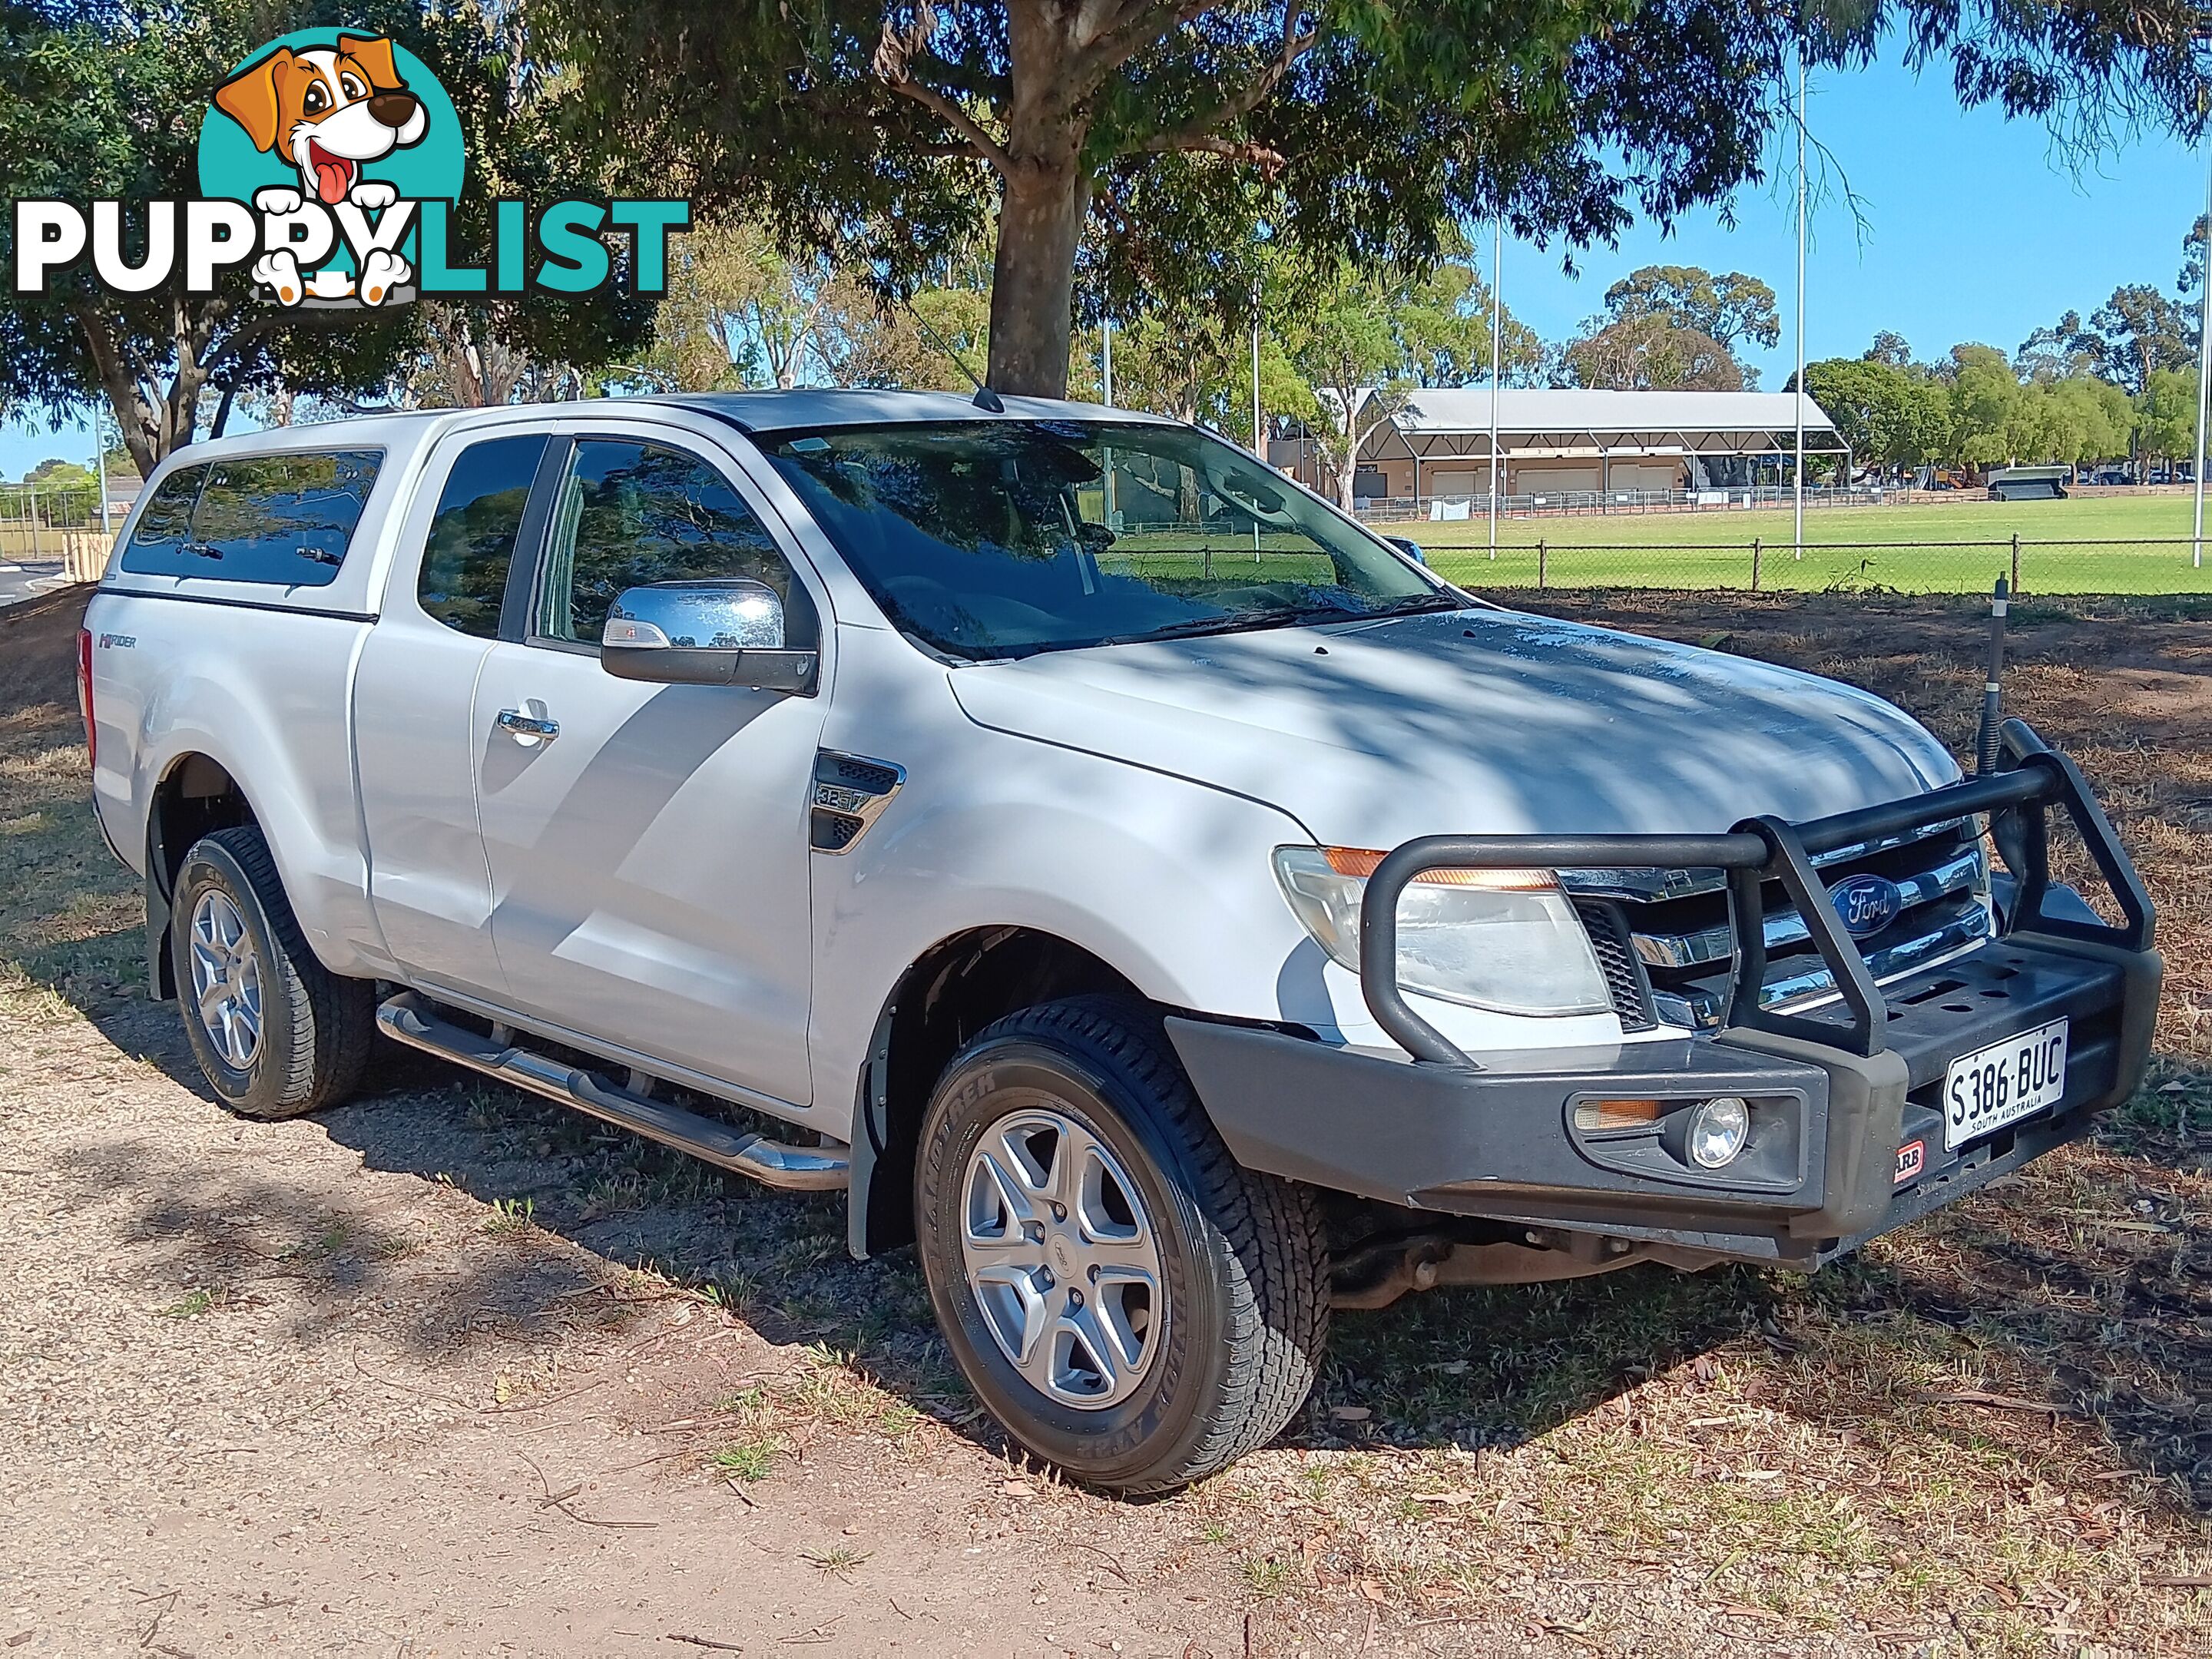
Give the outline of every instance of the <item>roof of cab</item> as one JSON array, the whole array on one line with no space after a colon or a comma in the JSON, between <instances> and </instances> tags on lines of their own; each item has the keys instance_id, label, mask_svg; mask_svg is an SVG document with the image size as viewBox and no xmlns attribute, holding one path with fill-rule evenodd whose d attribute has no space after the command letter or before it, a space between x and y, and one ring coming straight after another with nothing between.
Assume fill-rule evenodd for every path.
<instances>
[{"instance_id":1,"label":"roof of cab","mask_svg":"<svg viewBox=\"0 0 2212 1659\"><path fill-rule=\"evenodd\" d=\"M672 403L709 410L752 432L870 424L1060 419L1126 421L1167 423L1161 416L1066 400L1010 396L1002 398L1003 411L984 410L971 396L944 392L916 392L870 388L812 389L672 394L629 401Z\"/></svg>"},{"instance_id":2,"label":"roof of cab","mask_svg":"<svg viewBox=\"0 0 2212 1659\"><path fill-rule=\"evenodd\" d=\"M410 446L455 428L502 424L538 417L568 417L594 410L618 411L671 405L708 412L751 433L825 427L1051 419L1174 424L1167 417L1086 403L1023 397L1003 398L1003 412L988 411L959 393L867 388L808 388L805 389L668 394L467 409L442 408L381 411L334 421L260 429L196 442L167 458L172 466L206 461L228 455L356 446Z\"/></svg>"}]
</instances>

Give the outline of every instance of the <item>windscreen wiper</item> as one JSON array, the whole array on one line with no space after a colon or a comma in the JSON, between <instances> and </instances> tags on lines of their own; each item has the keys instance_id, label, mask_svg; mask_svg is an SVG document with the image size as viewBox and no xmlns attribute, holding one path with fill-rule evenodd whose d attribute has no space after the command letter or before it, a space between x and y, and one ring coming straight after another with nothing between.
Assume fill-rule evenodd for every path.
<instances>
[{"instance_id":1,"label":"windscreen wiper","mask_svg":"<svg viewBox=\"0 0 2212 1659\"><path fill-rule=\"evenodd\" d=\"M1364 619L1466 609L1466 602L1462 599L1441 592L1431 592L1408 598L1360 614Z\"/></svg>"},{"instance_id":2,"label":"windscreen wiper","mask_svg":"<svg viewBox=\"0 0 2212 1659\"><path fill-rule=\"evenodd\" d=\"M1245 611L1202 618L1190 618L1139 633L1108 636L1089 642L1091 647L1132 644L1235 631L1249 626L1274 623L1284 618L1284 614L1269 611Z\"/></svg>"},{"instance_id":3,"label":"windscreen wiper","mask_svg":"<svg viewBox=\"0 0 2212 1659\"><path fill-rule=\"evenodd\" d=\"M1422 611L1462 609L1461 602L1441 593L1419 596L1384 607L1368 609L1338 604L1318 605L1292 609L1242 611L1210 618L1191 618L1145 632L1105 637L1091 642L1091 647L1130 644L1251 629L1296 627L1331 621L1363 622Z\"/></svg>"}]
</instances>

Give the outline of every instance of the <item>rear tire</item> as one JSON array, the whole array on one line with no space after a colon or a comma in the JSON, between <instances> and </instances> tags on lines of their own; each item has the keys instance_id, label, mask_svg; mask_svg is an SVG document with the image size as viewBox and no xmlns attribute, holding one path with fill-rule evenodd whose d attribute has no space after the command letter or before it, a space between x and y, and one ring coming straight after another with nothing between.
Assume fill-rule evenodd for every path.
<instances>
[{"instance_id":1,"label":"rear tire","mask_svg":"<svg viewBox=\"0 0 2212 1659\"><path fill-rule=\"evenodd\" d=\"M1206 1116L1152 1007L1130 998L1085 996L1018 1012L981 1032L947 1066L926 1115L916 1165L915 1207L919 1249L937 1317L971 1387L1014 1437L1032 1452L1091 1486L1134 1493L1168 1491L1207 1477L1278 1435L1307 1398L1326 1343L1329 1304L1322 1215L1310 1189L1238 1166Z\"/></svg>"},{"instance_id":2,"label":"rear tire","mask_svg":"<svg viewBox=\"0 0 2212 1659\"><path fill-rule=\"evenodd\" d=\"M174 883L170 925L171 958L185 1033L203 1074L227 1107L246 1117L281 1120L333 1105L353 1093L363 1073L375 1027L374 985L331 974L311 952L283 890L264 836L252 825L213 831L188 849Z\"/></svg>"}]
</instances>

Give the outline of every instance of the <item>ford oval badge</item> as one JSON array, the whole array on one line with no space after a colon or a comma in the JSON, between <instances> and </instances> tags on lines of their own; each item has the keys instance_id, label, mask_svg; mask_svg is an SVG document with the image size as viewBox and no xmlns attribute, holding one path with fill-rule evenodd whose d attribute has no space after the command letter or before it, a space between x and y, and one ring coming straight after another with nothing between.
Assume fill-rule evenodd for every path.
<instances>
[{"instance_id":1,"label":"ford oval badge","mask_svg":"<svg viewBox=\"0 0 2212 1659\"><path fill-rule=\"evenodd\" d=\"M1881 876L1862 872L1845 878L1830 889L1831 900L1846 932L1855 939L1864 939L1877 934L1894 921L1903 908L1903 894L1896 884Z\"/></svg>"}]
</instances>

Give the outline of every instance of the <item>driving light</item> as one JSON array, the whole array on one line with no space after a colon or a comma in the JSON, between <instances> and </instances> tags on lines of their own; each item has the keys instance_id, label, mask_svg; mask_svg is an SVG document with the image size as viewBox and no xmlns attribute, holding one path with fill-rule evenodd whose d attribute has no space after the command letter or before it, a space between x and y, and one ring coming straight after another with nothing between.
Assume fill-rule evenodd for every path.
<instances>
[{"instance_id":1,"label":"driving light","mask_svg":"<svg viewBox=\"0 0 2212 1659\"><path fill-rule=\"evenodd\" d=\"M1687 1151L1692 1161L1705 1169L1719 1170L1732 1162L1747 1145L1750 1121L1747 1103L1739 1097L1725 1096L1707 1099L1692 1110L1686 1137Z\"/></svg>"},{"instance_id":2,"label":"driving light","mask_svg":"<svg viewBox=\"0 0 2212 1659\"><path fill-rule=\"evenodd\" d=\"M1510 1015L1554 1016L1607 1012L1612 1002L1583 927L1550 872L1542 871L1446 869L1418 876L1402 893L1398 915L1397 978L1401 989ZM1356 974L1358 970L1360 915L1366 879L1385 856L1377 851L1306 846L1278 848L1273 857L1277 880L1296 916L1331 959Z\"/></svg>"}]
</instances>

